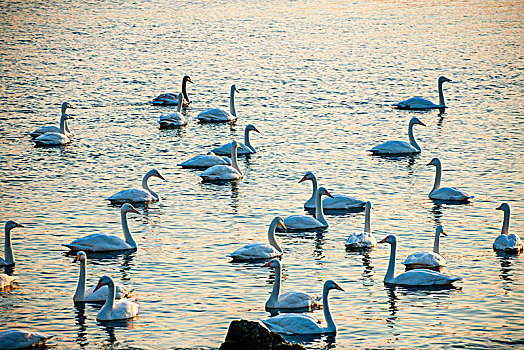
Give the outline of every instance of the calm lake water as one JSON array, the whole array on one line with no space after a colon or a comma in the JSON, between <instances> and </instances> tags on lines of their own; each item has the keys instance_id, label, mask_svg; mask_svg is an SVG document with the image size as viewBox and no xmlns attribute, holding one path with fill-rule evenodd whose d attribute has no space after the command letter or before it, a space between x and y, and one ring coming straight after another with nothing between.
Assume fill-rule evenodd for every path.
<instances>
[{"instance_id":1,"label":"calm lake water","mask_svg":"<svg viewBox=\"0 0 524 350\"><path fill-rule=\"evenodd\" d=\"M524 162L523 3L519 1L418 1L411 2L273 1L30 1L3 1L1 13L0 74L0 218L2 226L10 218L27 226L12 232L19 285L12 291L0 293L0 330L13 327L57 333L52 343L58 349L218 347L232 319L266 319L264 308L273 280L272 271L258 264L232 264L226 255L246 243L264 242L272 217L303 213L303 203L310 197L310 183L297 183L307 170L316 173L320 183L332 192L353 195L373 202L372 228L378 240L391 233L398 238L397 273L402 270L401 260L414 251L431 250L436 225L443 224L449 236L441 239L441 252L449 260L444 272L464 278L452 289L435 291L385 288L383 281L389 257L389 245L381 245L367 255L346 252L343 243L350 233L364 230L364 212L326 216L331 226L322 234L278 236L285 251L283 290L321 291L324 280L333 279L347 292L331 292L331 309L339 330L336 338L299 339L309 348L512 348L524 346L524 257L500 257L490 248L502 225L502 212L495 210L504 200L512 206L511 231L524 236ZM88 260L88 284L93 285L102 274L137 287L138 319L109 325L96 322L97 305L75 308L72 300L79 269L61 244L94 232L121 234L119 208L108 205L104 199L120 189L139 186L144 173L156 167L167 181L154 178L149 183L162 199L148 208L138 208L143 215L129 214L130 228L140 248L135 253ZM242 136L244 127L251 122L262 132L251 137L258 153L239 162L246 177L234 185L201 184L198 171L182 170L175 164ZM186 73L195 81L187 87L193 104L184 112L191 121L183 130L158 130L159 114L174 108L149 106L148 101L163 91L180 91L180 81ZM57 124L62 101L73 103L71 128L75 135L71 144L62 148L34 148L27 133L46 123ZM419 117L428 127L415 126L415 136L423 150L419 156L396 159L372 157L365 150L389 139L407 140L407 122L413 116ZM425 165L435 156L443 161L443 186L456 186L476 196L470 205L437 205L427 198L436 170ZM441 74L454 81L444 85L447 113L396 111L390 104L418 94L437 102L436 80ZM204 107L228 106L229 85L238 86L236 125L199 125L192 120ZM312 314L323 320L321 310Z\"/></svg>"}]
</instances>

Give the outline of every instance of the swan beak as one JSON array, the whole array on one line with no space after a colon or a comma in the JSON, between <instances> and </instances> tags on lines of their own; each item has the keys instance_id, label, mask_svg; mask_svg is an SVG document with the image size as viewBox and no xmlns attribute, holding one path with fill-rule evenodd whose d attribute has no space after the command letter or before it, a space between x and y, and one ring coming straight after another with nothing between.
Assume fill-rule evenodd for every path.
<instances>
[{"instance_id":1,"label":"swan beak","mask_svg":"<svg viewBox=\"0 0 524 350\"><path fill-rule=\"evenodd\" d=\"M387 237L378 242L376 243L386 243L387 239Z\"/></svg>"},{"instance_id":2,"label":"swan beak","mask_svg":"<svg viewBox=\"0 0 524 350\"><path fill-rule=\"evenodd\" d=\"M332 198L335 198L329 193L326 189L326 195Z\"/></svg>"},{"instance_id":3,"label":"swan beak","mask_svg":"<svg viewBox=\"0 0 524 350\"><path fill-rule=\"evenodd\" d=\"M235 92L238 93L239 93L239 90L235 88Z\"/></svg>"},{"instance_id":4,"label":"swan beak","mask_svg":"<svg viewBox=\"0 0 524 350\"><path fill-rule=\"evenodd\" d=\"M422 125L423 126L427 126L421 121L420 120L418 124Z\"/></svg>"},{"instance_id":5,"label":"swan beak","mask_svg":"<svg viewBox=\"0 0 524 350\"><path fill-rule=\"evenodd\" d=\"M279 226L285 230L287 233L287 228L286 228L284 223L282 222L283 223L279 223L278 226Z\"/></svg>"},{"instance_id":6,"label":"swan beak","mask_svg":"<svg viewBox=\"0 0 524 350\"><path fill-rule=\"evenodd\" d=\"M260 133L260 131L255 127L253 127L253 131L257 131L255 132Z\"/></svg>"},{"instance_id":7,"label":"swan beak","mask_svg":"<svg viewBox=\"0 0 524 350\"><path fill-rule=\"evenodd\" d=\"M70 104L68 104L67 107L73 109L75 109L75 107L74 107Z\"/></svg>"},{"instance_id":8,"label":"swan beak","mask_svg":"<svg viewBox=\"0 0 524 350\"><path fill-rule=\"evenodd\" d=\"M68 115L68 119L75 119L70 115L68 113L67 117Z\"/></svg>"},{"instance_id":9,"label":"swan beak","mask_svg":"<svg viewBox=\"0 0 524 350\"><path fill-rule=\"evenodd\" d=\"M160 174L158 174L157 177L163 180L165 180L165 178Z\"/></svg>"},{"instance_id":10,"label":"swan beak","mask_svg":"<svg viewBox=\"0 0 524 350\"><path fill-rule=\"evenodd\" d=\"M429 162L429 163L425 165L427 166L434 165L431 163L433 162Z\"/></svg>"},{"instance_id":11,"label":"swan beak","mask_svg":"<svg viewBox=\"0 0 524 350\"><path fill-rule=\"evenodd\" d=\"M243 147L239 144L237 142L237 148L243 149Z\"/></svg>"},{"instance_id":12,"label":"swan beak","mask_svg":"<svg viewBox=\"0 0 524 350\"><path fill-rule=\"evenodd\" d=\"M265 267L269 267L271 263L271 261L269 261L263 266Z\"/></svg>"},{"instance_id":13,"label":"swan beak","mask_svg":"<svg viewBox=\"0 0 524 350\"><path fill-rule=\"evenodd\" d=\"M140 212L139 212L133 207L131 207L131 211L135 213L140 214Z\"/></svg>"},{"instance_id":14,"label":"swan beak","mask_svg":"<svg viewBox=\"0 0 524 350\"><path fill-rule=\"evenodd\" d=\"M495 209L497 210L502 210L502 205L500 205L500 206Z\"/></svg>"},{"instance_id":15,"label":"swan beak","mask_svg":"<svg viewBox=\"0 0 524 350\"><path fill-rule=\"evenodd\" d=\"M76 255L75 259L72 261L74 263L80 260L80 255Z\"/></svg>"},{"instance_id":16,"label":"swan beak","mask_svg":"<svg viewBox=\"0 0 524 350\"><path fill-rule=\"evenodd\" d=\"M304 177L297 183L300 183L306 180L307 180L307 175L302 176Z\"/></svg>"},{"instance_id":17,"label":"swan beak","mask_svg":"<svg viewBox=\"0 0 524 350\"><path fill-rule=\"evenodd\" d=\"M335 289L337 289L344 292L344 288L343 290L336 282L335 285Z\"/></svg>"},{"instance_id":18,"label":"swan beak","mask_svg":"<svg viewBox=\"0 0 524 350\"><path fill-rule=\"evenodd\" d=\"M15 223L16 227L26 227L24 225L17 223Z\"/></svg>"},{"instance_id":19,"label":"swan beak","mask_svg":"<svg viewBox=\"0 0 524 350\"><path fill-rule=\"evenodd\" d=\"M93 291L93 293L97 291L102 285L101 281L99 281L97 285Z\"/></svg>"},{"instance_id":20,"label":"swan beak","mask_svg":"<svg viewBox=\"0 0 524 350\"><path fill-rule=\"evenodd\" d=\"M188 77L187 81L191 83L195 83L191 80L192 79Z\"/></svg>"},{"instance_id":21,"label":"swan beak","mask_svg":"<svg viewBox=\"0 0 524 350\"><path fill-rule=\"evenodd\" d=\"M446 79L447 82L452 82L452 80L447 78Z\"/></svg>"},{"instance_id":22,"label":"swan beak","mask_svg":"<svg viewBox=\"0 0 524 350\"><path fill-rule=\"evenodd\" d=\"M448 236L444 229L443 228L441 234L445 236Z\"/></svg>"}]
</instances>

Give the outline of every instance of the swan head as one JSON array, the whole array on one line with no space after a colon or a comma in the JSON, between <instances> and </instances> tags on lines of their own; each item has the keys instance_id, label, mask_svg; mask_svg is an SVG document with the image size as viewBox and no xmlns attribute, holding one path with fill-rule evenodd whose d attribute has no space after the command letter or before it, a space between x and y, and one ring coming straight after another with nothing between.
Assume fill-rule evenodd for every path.
<instances>
[{"instance_id":1,"label":"swan head","mask_svg":"<svg viewBox=\"0 0 524 350\"><path fill-rule=\"evenodd\" d=\"M300 183L304 181L309 180L313 181L315 178L314 174L310 171L306 172L305 174L299 182Z\"/></svg>"},{"instance_id":2,"label":"swan head","mask_svg":"<svg viewBox=\"0 0 524 350\"><path fill-rule=\"evenodd\" d=\"M320 196L325 195L330 197L333 198L333 197L329 192L328 190L323 187L321 187L318 189L318 193Z\"/></svg>"},{"instance_id":3,"label":"swan head","mask_svg":"<svg viewBox=\"0 0 524 350\"><path fill-rule=\"evenodd\" d=\"M389 235L385 237L385 238L378 242L376 243L387 243L392 244L396 243L396 237L393 235Z\"/></svg>"},{"instance_id":4,"label":"swan head","mask_svg":"<svg viewBox=\"0 0 524 350\"><path fill-rule=\"evenodd\" d=\"M129 203L124 203L121 208L121 212L127 213L129 212L133 212L139 214L141 214Z\"/></svg>"},{"instance_id":5,"label":"swan head","mask_svg":"<svg viewBox=\"0 0 524 350\"><path fill-rule=\"evenodd\" d=\"M434 165L432 166L437 166L441 164L439 159L438 158L433 158L427 165L427 166Z\"/></svg>"},{"instance_id":6,"label":"swan head","mask_svg":"<svg viewBox=\"0 0 524 350\"><path fill-rule=\"evenodd\" d=\"M280 217L275 217L272 221L276 223L276 226L280 227L285 230L287 231L287 229L284 223L284 220Z\"/></svg>"},{"instance_id":7,"label":"swan head","mask_svg":"<svg viewBox=\"0 0 524 350\"><path fill-rule=\"evenodd\" d=\"M252 124L250 124L246 126L246 131L254 131L258 133L260 133L260 131Z\"/></svg>"},{"instance_id":8,"label":"swan head","mask_svg":"<svg viewBox=\"0 0 524 350\"><path fill-rule=\"evenodd\" d=\"M409 124L412 125L418 124L419 125L426 126L425 124L416 117L414 117L410 120Z\"/></svg>"},{"instance_id":9,"label":"swan head","mask_svg":"<svg viewBox=\"0 0 524 350\"><path fill-rule=\"evenodd\" d=\"M164 178L157 169L153 169L149 171L146 175L150 176L154 176L159 178L163 180L165 180Z\"/></svg>"},{"instance_id":10,"label":"swan head","mask_svg":"<svg viewBox=\"0 0 524 350\"><path fill-rule=\"evenodd\" d=\"M234 140L231 145L232 149L233 150L238 148L243 149L243 148L240 144L240 143L235 140Z\"/></svg>"},{"instance_id":11,"label":"swan head","mask_svg":"<svg viewBox=\"0 0 524 350\"><path fill-rule=\"evenodd\" d=\"M509 211L510 209L510 207L508 203L503 203L498 207L497 206L496 210Z\"/></svg>"},{"instance_id":12,"label":"swan head","mask_svg":"<svg viewBox=\"0 0 524 350\"><path fill-rule=\"evenodd\" d=\"M329 289L327 290L336 289L342 291L344 291L337 283L332 280L327 280L324 284L324 288Z\"/></svg>"},{"instance_id":13,"label":"swan head","mask_svg":"<svg viewBox=\"0 0 524 350\"><path fill-rule=\"evenodd\" d=\"M114 285L113 279L110 277L105 275L100 278L98 283L94 290L93 289L93 293L97 291L100 288L105 285L109 286L109 285L113 284Z\"/></svg>"},{"instance_id":14,"label":"swan head","mask_svg":"<svg viewBox=\"0 0 524 350\"><path fill-rule=\"evenodd\" d=\"M183 81L184 81L188 82L193 83L190 77L191 76L186 75L183 77Z\"/></svg>"},{"instance_id":15,"label":"swan head","mask_svg":"<svg viewBox=\"0 0 524 350\"><path fill-rule=\"evenodd\" d=\"M280 261L277 259L273 259L269 261L264 265L264 267L279 268L280 268Z\"/></svg>"},{"instance_id":16,"label":"swan head","mask_svg":"<svg viewBox=\"0 0 524 350\"><path fill-rule=\"evenodd\" d=\"M440 76L438 79L438 83L441 84L444 82L451 82L452 80L447 78L443 76Z\"/></svg>"},{"instance_id":17,"label":"swan head","mask_svg":"<svg viewBox=\"0 0 524 350\"><path fill-rule=\"evenodd\" d=\"M442 225L438 225L436 229L437 234L441 235L448 236Z\"/></svg>"},{"instance_id":18,"label":"swan head","mask_svg":"<svg viewBox=\"0 0 524 350\"><path fill-rule=\"evenodd\" d=\"M85 261L86 259L86 253L82 251L78 251L76 257L75 255L75 260L74 258L73 263L79 261Z\"/></svg>"},{"instance_id":19,"label":"swan head","mask_svg":"<svg viewBox=\"0 0 524 350\"><path fill-rule=\"evenodd\" d=\"M237 89L235 84L231 85L231 93L237 92L236 93L240 92L237 90L239 89Z\"/></svg>"},{"instance_id":20,"label":"swan head","mask_svg":"<svg viewBox=\"0 0 524 350\"><path fill-rule=\"evenodd\" d=\"M368 211L372 209L375 209L371 202L369 201L368 200L365 204L365 210Z\"/></svg>"},{"instance_id":21,"label":"swan head","mask_svg":"<svg viewBox=\"0 0 524 350\"><path fill-rule=\"evenodd\" d=\"M62 104L62 108L61 106L63 112L66 112L64 111L68 108L75 109L71 104L67 102L63 102Z\"/></svg>"},{"instance_id":22,"label":"swan head","mask_svg":"<svg viewBox=\"0 0 524 350\"><path fill-rule=\"evenodd\" d=\"M5 230L8 231L9 231L14 228L19 227L24 227L24 226L12 220L10 220L5 223Z\"/></svg>"}]
</instances>

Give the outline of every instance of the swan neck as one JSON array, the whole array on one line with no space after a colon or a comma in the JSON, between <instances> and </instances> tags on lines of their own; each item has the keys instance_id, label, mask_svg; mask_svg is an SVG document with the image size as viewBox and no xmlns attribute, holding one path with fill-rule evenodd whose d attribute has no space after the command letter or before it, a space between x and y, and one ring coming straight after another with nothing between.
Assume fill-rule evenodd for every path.
<instances>
[{"instance_id":1,"label":"swan neck","mask_svg":"<svg viewBox=\"0 0 524 350\"><path fill-rule=\"evenodd\" d=\"M440 232L438 230L435 235L434 242L433 252L437 254L440 254L439 247L440 236Z\"/></svg>"},{"instance_id":2,"label":"swan neck","mask_svg":"<svg viewBox=\"0 0 524 350\"><path fill-rule=\"evenodd\" d=\"M371 227L370 216L371 208L366 207L365 214L365 227L364 232L371 233Z\"/></svg>"},{"instance_id":3,"label":"swan neck","mask_svg":"<svg viewBox=\"0 0 524 350\"><path fill-rule=\"evenodd\" d=\"M439 103L439 107L445 107L445 102L443 94L443 81L439 81L438 85Z\"/></svg>"},{"instance_id":4,"label":"swan neck","mask_svg":"<svg viewBox=\"0 0 524 350\"><path fill-rule=\"evenodd\" d=\"M182 106L183 104L184 98L178 100L177 111L179 113L181 113Z\"/></svg>"},{"instance_id":5,"label":"swan neck","mask_svg":"<svg viewBox=\"0 0 524 350\"><path fill-rule=\"evenodd\" d=\"M434 184L433 188L431 192L433 192L438 189L440 188L441 181L441 177L442 167L440 163L440 162L436 164L436 170Z\"/></svg>"},{"instance_id":6,"label":"swan neck","mask_svg":"<svg viewBox=\"0 0 524 350\"><path fill-rule=\"evenodd\" d=\"M254 149L250 142L250 130L249 130L246 128L244 132L244 144L253 151L254 151Z\"/></svg>"},{"instance_id":7,"label":"swan neck","mask_svg":"<svg viewBox=\"0 0 524 350\"><path fill-rule=\"evenodd\" d=\"M268 231L268 240L271 246L272 246L278 251L281 253L283 252L282 248L281 248L276 240L275 236L275 232L277 224L277 220L274 220L271 224Z\"/></svg>"},{"instance_id":8,"label":"swan neck","mask_svg":"<svg viewBox=\"0 0 524 350\"><path fill-rule=\"evenodd\" d=\"M76 291L73 298L75 301L79 301L83 300L85 295L86 279L86 260L80 260L80 269L77 287Z\"/></svg>"},{"instance_id":9,"label":"swan neck","mask_svg":"<svg viewBox=\"0 0 524 350\"><path fill-rule=\"evenodd\" d=\"M187 87L186 89L187 82L188 81L184 78L182 82L182 89L183 99L182 104L184 100L188 103L190 102L189 97L187 93ZM180 107L180 102L179 105Z\"/></svg>"},{"instance_id":10,"label":"swan neck","mask_svg":"<svg viewBox=\"0 0 524 350\"><path fill-rule=\"evenodd\" d=\"M232 143L231 156L231 163L233 168L235 168L242 176L242 173L239 167L237 160L237 149L235 145L235 142Z\"/></svg>"},{"instance_id":11,"label":"swan neck","mask_svg":"<svg viewBox=\"0 0 524 350\"><path fill-rule=\"evenodd\" d=\"M12 248L11 237L11 228L6 227L5 232L4 249L5 259L5 263L9 265L11 265L15 263L15 261Z\"/></svg>"},{"instance_id":12,"label":"swan neck","mask_svg":"<svg viewBox=\"0 0 524 350\"><path fill-rule=\"evenodd\" d=\"M230 113L234 116L236 117L236 112L234 99L235 93L235 89L231 89L230 98Z\"/></svg>"},{"instance_id":13,"label":"swan neck","mask_svg":"<svg viewBox=\"0 0 524 350\"><path fill-rule=\"evenodd\" d=\"M327 220L325 218L323 213L322 196L318 191L318 188L317 191L315 201L315 213L316 219L320 222L325 226L328 226Z\"/></svg>"},{"instance_id":14,"label":"swan neck","mask_svg":"<svg viewBox=\"0 0 524 350\"><path fill-rule=\"evenodd\" d=\"M275 279L273 285L272 291L270 297L266 303L266 306L270 306L268 307L275 306L278 302L278 298L280 293L281 273L281 266L280 263L277 269L275 269Z\"/></svg>"},{"instance_id":15,"label":"swan neck","mask_svg":"<svg viewBox=\"0 0 524 350\"><path fill-rule=\"evenodd\" d=\"M509 211L509 207L508 209L504 210L504 216L502 229L501 234L508 235L509 231L510 209Z\"/></svg>"},{"instance_id":16,"label":"swan neck","mask_svg":"<svg viewBox=\"0 0 524 350\"><path fill-rule=\"evenodd\" d=\"M67 116L64 112L64 114L62 114L60 121L60 132L61 134L65 134L66 127L67 123Z\"/></svg>"},{"instance_id":17,"label":"swan neck","mask_svg":"<svg viewBox=\"0 0 524 350\"><path fill-rule=\"evenodd\" d=\"M66 119L64 124L64 128L65 132L69 133L70 134L71 132L69 128L68 120Z\"/></svg>"},{"instance_id":18,"label":"swan neck","mask_svg":"<svg viewBox=\"0 0 524 350\"><path fill-rule=\"evenodd\" d=\"M147 183L149 178L152 176L151 173L152 172L147 172L142 181L142 187L152 195L157 200L159 200L159 198L158 194L149 188L148 183Z\"/></svg>"},{"instance_id":19,"label":"swan neck","mask_svg":"<svg viewBox=\"0 0 524 350\"><path fill-rule=\"evenodd\" d=\"M324 285L323 292L323 309L324 315L327 325L327 329L330 331L336 331L336 326L333 319L331 314L328 300L329 290L326 285Z\"/></svg>"},{"instance_id":20,"label":"swan neck","mask_svg":"<svg viewBox=\"0 0 524 350\"><path fill-rule=\"evenodd\" d=\"M313 174L311 181L312 181L312 194L310 198L307 202L308 203L315 204L316 206L316 199L318 188L318 183L316 178Z\"/></svg>"},{"instance_id":21,"label":"swan neck","mask_svg":"<svg viewBox=\"0 0 524 350\"><path fill-rule=\"evenodd\" d=\"M130 246L134 248L136 248L136 243L132 237L128 226L127 215L126 211L121 211L121 221L125 242Z\"/></svg>"},{"instance_id":22,"label":"swan neck","mask_svg":"<svg viewBox=\"0 0 524 350\"><path fill-rule=\"evenodd\" d=\"M420 151L420 148L415 139L413 133L413 129L414 123L410 122L408 128L408 132L409 140L410 144L418 150Z\"/></svg>"},{"instance_id":23,"label":"swan neck","mask_svg":"<svg viewBox=\"0 0 524 350\"><path fill-rule=\"evenodd\" d=\"M395 269L396 249L396 242L392 242L391 245L390 259L389 262L388 267L384 281L387 282L391 281L394 279Z\"/></svg>"},{"instance_id":24,"label":"swan neck","mask_svg":"<svg viewBox=\"0 0 524 350\"><path fill-rule=\"evenodd\" d=\"M99 313L110 316L114 308L115 298L115 285L113 281L109 281L111 282L108 285L108 295L105 303L101 309Z\"/></svg>"}]
</instances>

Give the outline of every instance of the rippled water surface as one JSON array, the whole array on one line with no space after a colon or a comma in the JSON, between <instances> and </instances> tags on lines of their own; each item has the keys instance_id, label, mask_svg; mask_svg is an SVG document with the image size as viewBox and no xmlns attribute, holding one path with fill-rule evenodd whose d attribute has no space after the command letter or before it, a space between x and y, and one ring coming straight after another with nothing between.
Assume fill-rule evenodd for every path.
<instances>
[{"instance_id":1,"label":"rippled water surface","mask_svg":"<svg viewBox=\"0 0 524 350\"><path fill-rule=\"evenodd\" d=\"M427 347L434 348L511 348L524 345L524 257L499 257L490 248L501 227L502 213L494 209L506 200L512 207L511 231L524 236L523 85L523 3L518 1L417 1L413 2L271 1L28 1L2 1L0 50L0 159L0 221L14 219L27 227L13 230L18 286L12 291L0 293L0 329L16 327L57 333L51 344L60 349L218 347L231 320L242 318L254 320L269 317L263 307L271 289L273 273L259 264L232 264L225 255L246 243L264 241L271 218L301 213L311 190L309 183L297 183L308 169L333 193L349 194L373 201L372 226L377 239L393 233L398 237L397 274L401 269L400 261L413 251L431 249L435 227L442 223L449 236L442 239L441 250L449 262L443 271L464 278L451 290L386 289L383 282L389 257L389 246L380 246L366 255L346 252L343 244L349 233L363 230L363 212L326 216L331 226L321 234L278 236L285 250L283 290L320 292L323 281L333 278L346 290L331 292L331 309L339 330L336 338L297 339L311 348ZM107 273L117 281L135 285L141 314L132 322L105 325L96 321L97 305L75 308L72 299L79 269L61 244L94 232L121 234L119 210L103 200L121 188L138 187L144 173L156 167L167 180L151 179L151 186L162 199L128 218L139 249L133 253L88 260L88 284ZM234 185L201 184L197 171L179 169L179 162L236 138L241 139L244 127L251 122L262 132L251 137L258 153L239 162L246 177ZM158 116L170 107L152 107L147 102L163 91L179 91L180 80L187 73L195 83L188 87L193 103L184 113L191 119L208 106L227 106L229 86L234 82L240 90L236 100L239 118L236 125L198 125L192 120L183 130L158 130ZM46 123L57 123L62 101L76 105L70 125L75 135L71 144L62 148L35 148L26 133ZM366 150L388 139L407 140L407 122L416 115L428 126L414 128L422 153L414 157L391 159L370 156ZM434 168L425 166L436 155L443 163L443 185L457 186L476 196L470 205L435 204L426 197L433 184ZM417 113L391 109L391 104L418 94L437 102L436 81L441 74L454 81L443 86L448 108L442 116L435 111ZM312 315L323 320L321 310Z\"/></svg>"}]
</instances>

